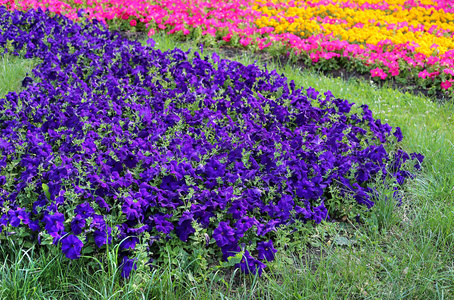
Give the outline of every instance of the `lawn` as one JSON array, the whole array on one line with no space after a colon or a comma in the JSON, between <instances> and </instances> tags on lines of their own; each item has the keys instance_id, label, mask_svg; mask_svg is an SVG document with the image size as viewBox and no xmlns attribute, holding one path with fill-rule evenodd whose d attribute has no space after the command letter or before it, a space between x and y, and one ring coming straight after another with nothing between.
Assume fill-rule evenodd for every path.
<instances>
[{"instance_id":1,"label":"lawn","mask_svg":"<svg viewBox=\"0 0 454 300\"><path fill-rule=\"evenodd\" d=\"M408 176L402 184L397 184L391 176L376 176L362 182L357 179L364 187L373 187L376 192L375 203L369 210L352 202L349 194L335 195L336 188L329 192L324 191L325 204L332 218L316 219L318 200L311 201L309 209L313 209L312 217L305 219L292 219L292 222L282 222L283 216L276 217L278 213L266 213L253 210L248 214L268 221L272 219L281 223L268 233L265 240L248 231L239 241L246 243L249 238L252 242L249 249L254 258L260 255L259 245L269 238L277 251L266 263L266 267L248 270L241 267L242 254L246 258L243 248L240 256L231 255L232 259L220 259L226 253L221 252L223 240L214 236L225 220L234 222L236 212L226 213L226 210L219 209L210 219L210 225L197 227L195 220L199 221L195 216L192 224L196 233L189 235L190 242L185 242L180 230L168 232L172 237L166 240L165 228L159 233L150 229L150 234L139 236L140 241L135 243L135 247L130 247L127 258L137 257L139 262L134 269L132 259L127 276L123 276L126 263L118 258L124 256L125 247L123 243L136 235L119 231L113 244L90 239L81 252L62 251L61 247L68 231L72 231L72 236L89 237L96 228L91 226L96 220L89 216L90 227L86 226L83 233L75 224L86 224L78 218L78 223L73 222L77 217L74 211L79 211L83 215L78 205L82 203L82 196L77 196L76 189L66 191L74 193L73 203L61 204L57 211L43 217L38 214L28 216L30 220L41 220L41 226L47 229L40 231L41 242L36 244L36 239L28 236L32 231L32 227L27 228L23 216L21 225L1 223L3 229L0 235L3 263L0 267L0 294L3 299L179 299L193 298L198 299L242 299L259 298L274 299L278 298L293 299L333 299L344 298L375 299L449 299L454 296L454 250L454 237L452 233L454 218L454 176L452 172L454 165L452 156L454 148L453 142L454 128L453 119L454 107L450 101L440 101L399 91L388 87L379 87L377 82L353 79L347 80L341 78L324 75L313 68L303 68L290 60L284 64L270 61L265 65L259 59L257 63L248 51L240 55L224 57L223 52L217 47L207 44L201 49L198 41L182 41L178 37L158 32L153 38L155 44L152 51L148 37L141 39L140 43L145 50L157 57L154 72L148 85L158 85L156 78L160 80L160 84L165 86L165 72L156 72L166 60L185 61L180 51L171 52L176 48L188 51L187 61L194 66L206 66L206 62L213 64L217 57L213 53L219 53L219 62L216 69L220 74L222 59L227 58L250 68L243 68L241 72L258 72L254 65L278 82L280 75L287 80L285 86L293 80L296 89L302 88L304 95L311 95L318 90L320 97L309 100L321 109L324 104L316 104L315 100L324 98L324 93L330 90L335 99L345 99L350 103L356 103L351 109L359 114L361 105L366 104L373 114L373 119L380 119L383 124L387 123L394 128L400 127L403 139L398 142L383 143L389 153L395 153L399 150L409 153L422 153L424 159L420 170L414 170L411 164L403 169L411 172L413 176ZM26 58L27 54L23 51L15 55L9 53L3 54L0 69L0 79L1 99L11 99L8 93L15 91L22 100L16 100L16 107L9 107L6 101L0 102L5 107L0 107L6 115L10 114L7 110L14 110L20 115L22 111L31 116L38 114L39 109L53 108L56 113L60 108L53 102L45 100L45 96L40 98L35 95L46 95L73 102L73 108L83 107L88 101L80 101L71 96L76 93L81 99L98 99L88 91L102 86L105 82L97 79L105 79L110 73L99 73L96 77L93 73L99 65L91 64L96 59L91 57L85 61L81 59L77 62L81 69L67 69L66 76L72 72L84 80L64 79L65 73L59 71L56 64L46 65L46 61L40 57ZM118 192L118 198L125 202L120 202L109 196L105 196L106 202L113 208L110 214L97 200L96 212L105 212L106 221L128 226L137 232L143 223L134 221L140 217L135 215L133 203L127 210L124 205L128 202L127 196L137 189L114 187ZM29 195L16 200L30 213L33 209L27 199L32 198L36 201L57 200L59 192L52 184L58 180L45 179L46 165L37 171L41 177L33 188L27 190L25 186L20 186L20 195ZM134 108L144 109L136 105L144 102L141 98L131 90L137 83L135 78L140 76L132 74L122 84L132 88L121 90L117 95L133 95L120 101L129 108L121 112L135 124L140 124L139 120L145 122L146 118L134 119ZM173 213L178 219L166 218L176 227L181 226L187 204L180 204L172 209L161 209L157 215L162 216L161 212ZM46 220L46 216L55 216L60 212L65 215L64 230L53 230ZM190 68L187 67L184 80L174 86L168 81L167 89L181 88L185 84L189 86L188 90L195 88L197 83L192 82ZM264 102L260 109L270 109L268 106L279 98L274 95L285 93L285 89L272 93L260 92L266 97L271 98L271 102L262 99L254 93L254 96ZM11 193L19 182L14 184L7 169L16 160L8 160L8 167L2 169L1 175L9 174L8 181L2 190ZM210 141L215 144L216 136L209 128L216 128L219 138L224 139L222 129L212 125L207 124L193 127L214 135ZM171 126L165 136L178 139L178 126L185 126L179 122L170 120ZM27 151L31 153L35 149L17 147L17 153L1 152L0 160L15 155L26 155ZM170 173L165 173L147 181L150 185L164 189L162 181ZM64 143L52 144L47 133L45 137L55 153L70 153L64 149ZM37 130L43 126L44 119L38 120L30 117L28 125L29 130ZM178 91L176 96L165 95L174 101L180 117L186 108L179 100ZM204 183L207 190L219 188L224 184L222 178ZM247 187L265 187L262 175L257 175L253 182L243 185ZM167 101L153 102L156 107L163 105L162 111L172 111L172 103ZM155 260L151 268L143 263L148 260L150 251L147 246L160 251L150 256ZM28 98L33 103L41 101L42 106L30 111L25 110ZM32 142L33 138L24 129L18 139ZM80 115L82 123L91 124L91 128L98 129L94 124L97 119L85 119ZM6 137L6 121L8 117L0 117L1 130ZM200 159L208 167L212 167L210 160L201 154ZM79 88L86 91L84 95L70 85L77 82ZM156 234L161 234L162 238L150 244L149 241L155 239ZM211 175L197 173L192 177L205 176L209 180ZM188 109L193 109L193 118L198 109L191 104ZM126 41L118 39L112 47L121 47L120 41ZM234 121L241 123L241 118L235 119L236 114L230 114ZM115 95L109 90L98 95ZM0 200L4 201L8 199L5 194L0 194ZM55 76L48 72L53 68L58 71ZM4 208L1 216L11 216ZM53 91L52 85L60 94L49 95ZM47 189L41 186L44 180L48 183ZM139 178L135 173L135 164L130 173ZM57 167L47 166L48 173ZM155 98L160 96L157 90L153 90ZM359 222L355 217L358 213L362 214ZM94 158L86 158L86 162L94 162ZM283 205L277 198L275 206ZM159 140L160 145L166 145L165 140ZM161 226L171 226L161 220ZM111 102L106 101L104 105L113 106ZM328 115L329 122L337 122ZM129 49L140 49L138 44ZM146 81L146 75L141 74L141 79ZM83 169L89 174L88 164ZM265 169L261 166L260 171L266 175ZM159 223L155 220L152 226L157 227ZM117 134L112 126L111 135ZM52 236L52 232L57 232L60 236ZM102 114L98 114L97 118L102 121ZM350 118L351 114L345 113L344 117ZM119 172L122 177L129 172ZM188 186L192 178L186 178ZM337 191L341 193L340 185L337 185ZM33 81L27 84L28 76ZM216 101L223 102L222 98L218 97ZM246 113L244 119L250 122ZM206 206L204 211L209 211L210 207ZM102 43L101 37L95 42ZM339 113L339 119L343 120L342 114ZM18 169L24 174L26 169ZM59 172L60 176L64 177L65 173ZM170 184L178 184L170 179ZM52 212L52 204L47 209ZM112 139L111 144L119 142ZM206 235L209 240L205 246ZM163 119L171 114L162 115ZM75 144L84 143L83 139ZM90 185L86 185L85 189L89 190ZM114 58L119 61L121 55ZM74 155L83 155L83 151ZM387 165L386 170L393 169ZM227 127L229 123L221 123ZM85 68L81 62L86 62ZM117 70L122 68L117 64ZM209 119L209 113L204 118ZM105 56L111 55L107 51ZM80 158L81 166L84 162ZM150 169L156 166L151 164ZM203 60L200 56L208 58ZM65 109L70 110L66 104ZM265 255L271 253L264 251ZM52 43L48 38L47 43ZM85 179L80 178L80 183ZM164 198L162 203L167 203ZM199 203L194 202L194 207ZM7 221L12 222L12 217ZM60 226L57 221L55 226ZM262 225L257 224L257 229ZM183 108L176 106L181 104ZM280 152L283 156L286 152ZM297 210L296 205L292 209ZM98 142L95 146L100 147ZM60 83L65 82L66 86ZM79 258L74 259L73 255ZM228 89L228 85L223 87ZM149 126L154 126L149 122ZM156 130L161 130L155 126Z\"/></svg>"}]
</instances>

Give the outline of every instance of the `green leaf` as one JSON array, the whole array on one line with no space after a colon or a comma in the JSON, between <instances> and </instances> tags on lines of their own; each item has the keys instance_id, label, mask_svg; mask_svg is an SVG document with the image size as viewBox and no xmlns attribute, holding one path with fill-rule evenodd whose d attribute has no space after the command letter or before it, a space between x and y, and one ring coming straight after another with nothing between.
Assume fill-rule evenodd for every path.
<instances>
[{"instance_id":1,"label":"green leaf","mask_svg":"<svg viewBox=\"0 0 454 300\"><path fill-rule=\"evenodd\" d=\"M281 98L283 93L283 87L279 87L277 93L276 98L277 96L277 99Z\"/></svg>"},{"instance_id":2,"label":"green leaf","mask_svg":"<svg viewBox=\"0 0 454 300\"><path fill-rule=\"evenodd\" d=\"M26 241L28 242L25 242L23 246L28 249L33 247L35 245L33 243Z\"/></svg>"},{"instance_id":3,"label":"green leaf","mask_svg":"<svg viewBox=\"0 0 454 300\"><path fill-rule=\"evenodd\" d=\"M346 246L351 245L356 243L356 241L354 240L349 240L348 238L344 237L336 237L333 242L338 245L342 246Z\"/></svg>"},{"instance_id":4,"label":"green leaf","mask_svg":"<svg viewBox=\"0 0 454 300\"><path fill-rule=\"evenodd\" d=\"M220 265L221 268L228 268L232 267L241 262L243 255L243 254L244 253L240 252L233 256L228 257L228 262L221 262Z\"/></svg>"},{"instance_id":5,"label":"green leaf","mask_svg":"<svg viewBox=\"0 0 454 300\"><path fill-rule=\"evenodd\" d=\"M82 251L83 254L89 254L93 252L94 250L94 248L90 246L86 247L84 247Z\"/></svg>"},{"instance_id":6,"label":"green leaf","mask_svg":"<svg viewBox=\"0 0 454 300\"><path fill-rule=\"evenodd\" d=\"M42 186L44 192L48 200L51 200L51 196L49 192L49 188L47 184L43 183Z\"/></svg>"}]
</instances>

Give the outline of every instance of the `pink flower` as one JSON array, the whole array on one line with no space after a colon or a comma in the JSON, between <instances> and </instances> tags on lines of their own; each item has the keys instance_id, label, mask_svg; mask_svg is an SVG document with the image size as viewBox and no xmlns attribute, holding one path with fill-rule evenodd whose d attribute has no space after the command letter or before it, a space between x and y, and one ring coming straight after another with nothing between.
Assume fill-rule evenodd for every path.
<instances>
[{"instance_id":1,"label":"pink flower","mask_svg":"<svg viewBox=\"0 0 454 300\"><path fill-rule=\"evenodd\" d=\"M240 39L239 43L243 46L245 47L249 45L252 41L252 38L244 38Z\"/></svg>"},{"instance_id":2,"label":"pink flower","mask_svg":"<svg viewBox=\"0 0 454 300\"><path fill-rule=\"evenodd\" d=\"M149 33L148 31L148 36L152 36L155 35L156 31L155 33L155 29L151 28L153 29L150 29Z\"/></svg>"},{"instance_id":3,"label":"pink flower","mask_svg":"<svg viewBox=\"0 0 454 300\"><path fill-rule=\"evenodd\" d=\"M272 42L270 42L266 44L264 44L260 41L258 45L260 50L262 50L267 47L270 47L272 44Z\"/></svg>"},{"instance_id":4,"label":"pink flower","mask_svg":"<svg viewBox=\"0 0 454 300\"><path fill-rule=\"evenodd\" d=\"M427 70L425 70L420 72L419 71L418 77L425 79L425 78L429 76L429 72L428 74Z\"/></svg>"},{"instance_id":5,"label":"pink flower","mask_svg":"<svg viewBox=\"0 0 454 300\"><path fill-rule=\"evenodd\" d=\"M382 69L377 67L376 69L372 69L371 72L372 77L381 77L379 78L384 79L388 76L387 75Z\"/></svg>"},{"instance_id":6,"label":"pink flower","mask_svg":"<svg viewBox=\"0 0 454 300\"><path fill-rule=\"evenodd\" d=\"M312 53L311 52L310 57L313 62L317 62L319 61L319 57L318 53Z\"/></svg>"},{"instance_id":7,"label":"pink flower","mask_svg":"<svg viewBox=\"0 0 454 300\"><path fill-rule=\"evenodd\" d=\"M392 68L389 70L391 75L394 76L398 76L399 74L400 73L398 68Z\"/></svg>"},{"instance_id":8,"label":"pink flower","mask_svg":"<svg viewBox=\"0 0 454 300\"><path fill-rule=\"evenodd\" d=\"M211 27L206 30L202 31L202 35L206 35L209 34L214 37L215 37L216 30L213 28Z\"/></svg>"},{"instance_id":9,"label":"pink flower","mask_svg":"<svg viewBox=\"0 0 454 300\"><path fill-rule=\"evenodd\" d=\"M427 64L432 65L433 65L439 61L439 58L437 57L432 56L428 58L427 59Z\"/></svg>"},{"instance_id":10,"label":"pink flower","mask_svg":"<svg viewBox=\"0 0 454 300\"><path fill-rule=\"evenodd\" d=\"M450 69L444 69L443 72L450 75L454 76L454 71Z\"/></svg>"},{"instance_id":11,"label":"pink flower","mask_svg":"<svg viewBox=\"0 0 454 300\"><path fill-rule=\"evenodd\" d=\"M441 83L441 88L445 89L445 90L449 89L452 85L451 81L447 80Z\"/></svg>"},{"instance_id":12,"label":"pink flower","mask_svg":"<svg viewBox=\"0 0 454 300\"><path fill-rule=\"evenodd\" d=\"M137 21L134 19L130 21L130 26L135 27L137 25Z\"/></svg>"}]
</instances>

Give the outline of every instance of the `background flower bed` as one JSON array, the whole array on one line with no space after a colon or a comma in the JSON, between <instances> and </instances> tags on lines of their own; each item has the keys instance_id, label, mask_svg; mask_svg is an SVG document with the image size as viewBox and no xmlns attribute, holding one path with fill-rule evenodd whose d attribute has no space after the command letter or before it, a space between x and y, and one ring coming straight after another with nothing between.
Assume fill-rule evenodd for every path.
<instances>
[{"instance_id":1,"label":"background flower bed","mask_svg":"<svg viewBox=\"0 0 454 300\"><path fill-rule=\"evenodd\" d=\"M356 113L351 111L352 104L327 92L322 96L312 88L302 90L276 73L220 59L216 54L203 58L197 52L190 62L186 53L178 49L164 53L152 49L153 40L146 46L120 39L118 35L89 24L76 24L63 17L49 17L42 12L12 13L3 10L3 45L6 51L29 58L36 57L43 61L33 70L34 79L27 76L23 81L25 90L20 93L9 93L2 101L1 137L2 155L1 199L3 208L1 220L6 239L10 234L30 248L36 242L42 245L59 245L67 258L74 259L106 247L112 242L119 245L122 276L127 278L139 259L141 263L166 262L167 251L203 257L198 267L205 269L209 259L234 257L233 263L245 273L261 274L266 262L274 259L273 238L278 227L283 225L296 229L331 218L359 218L380 198L400 202L399 186L410 173L401 167L411 157L394 146L403 139L400 130L374 119L367 105ZM385 198L373 185L377 183L391 191ZM423 156L411 153L419 170Z\"/></svg>"},{"instance_id":2,"label":"background flower bed","mask_svg":"<svg viewBox=\"0 0 454 300\"><path fill-rule=\"evenodd\" d=\"M227 45L249 49L255 51L264 50L274 55L283 54L302 61L304 65L327 71L338 70L370 75L372 79L379 82L384 80L403 85L423 87L424 94L435 95L439 98L452 97L453 65L452 23L453 17L452 1L412 1L396 0L352 1L348 2L322 1L315 3L303 1L292 2L280 1L244 1L232 3L227 1L192 1L188 2L174 1L126 1L21 1L3 0L0 4L5 4L12 9L46 8L57 14L63 14L73 19L78 19L82 8L92 18L105 22L113 29L146 31L150 36L161 30L184 39L197 40L206 44Z\"/></svg>"}]
</instances>

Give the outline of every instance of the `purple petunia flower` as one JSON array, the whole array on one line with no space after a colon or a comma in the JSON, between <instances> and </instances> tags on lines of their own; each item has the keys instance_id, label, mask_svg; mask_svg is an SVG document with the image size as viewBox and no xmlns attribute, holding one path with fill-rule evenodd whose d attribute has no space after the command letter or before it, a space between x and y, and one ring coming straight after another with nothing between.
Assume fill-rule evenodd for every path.
<instances>
[{"instance_id":1,"label":"purple petunia flower","mask_svg":"<svg viewBox=\"0 0 454 300\"><path fill-rule=\"evenodd\" d=\"M123 213L126 214L128 220L139 219L143 218L142 217L142 213L141 204L133 200L132 197L127 197L122 208Z\"/></svg>"},{"instance_id":2,"label":"purple petunia flower","mask_svg":"<svg viewBox=\"0 0 454 300\"><path fill-rule=\"evenodd\" d=\"M178 226L175 228L177 235L181 240L186 242L190 234L195 232L195 230L192 226L191 224L193 220L194 215L192 213L188 212L184 212L178 223Z\"/></svg>"},{"instance_id":3,"label":"purple petunia flower","mask_svg":"<svg viewBox=\"0 0 454 300\"><path fill-rule=\"evenodd\" d=\"M71 222L71 228L72 232L76 235L79 235L81 232L82 234L82 228L85 226L86 222L84 218L79 214L75 216Z\"/></svg>"},{"instance_id":4,"label":"purple petunia flower","mask_svg":"<svg viewBox=\"0 0 454 300\"><path fill-rule=\"evenodd\" d=\"M22 222L22 224L27 224L30 222L29 215L23 208L19 208L16 210L10 210L9 209L8 214L10 218L10 222L11 226L15 227L19 227L21 224L21 220Z\"/></svg>"},{"instance_id":5,"label":"purple petunia flower","mask_svg":"<svg viewBox=\"0 0 454 300\"><path fill-rule=\"evenodd\" d=\"M120 245L120 248L125 249L135 249L136 244L140 241L139 240L136 236L129 236L122 241Z\"/></svg>"},{"instance_id":6,"label":"purple petunia flower","mask_svg":"<svg viewBox=\"0 0 454 300\"><path fill-rule=\"evenodd\" d=\"M395 127L395 132L392 134L396 137L397 141L397 142L401 142L403 139L403 135L401 131L400 127Z\"/></svg>"},{"instance_id":7,"label":"purple petunia flower","mask_svg":"<svg viewBox=\"0 0 454 300\"><path fill-rule=\"evenodd\" d=\"M278 251L273 247L273 243L272 240L267 241L269 242L260 242L257 244L258 256L259 259L267 259L265 260L270 261L274 260L275 253Z\"/></svg>"},{"instance_id":8,"label":"purple petunia flower","mask_svg":"<svg viewBox=\"0 0 454 300\"><path fill-rule=\"evenodd\" d=\"M241 251L241 248L236 244L232 244L234 245L227 245L221 248L221 250L223 254L222 258L224 261L228 261L228 257L234 256Z\"/></svg>"},{"instance_id":9,"label":"purple petunia flower","mask_svg":"<svg viewBox=\"0 0 454 300\"><path fill-rule=\"evenodd\" d=\"M169 218L173 215L169 214L166 214L168 215L157 215L153 216L153 219L155 223L156 230L163 233L168 234L174 229L174 227L172 223L164 219Z\"/></svg>"},{"instance_id":10,"label":"purple petunia flower","mask_svg":"<svg viewBox=\"0 0 454 300\"><path fill-rule=\"evenodd\" d=\"M134 155L130 154L128 154L124 159L124 161L123 161L127 168L128 167L130 169L135 168L138 162L136 157Z\"/></svg>"},{"instance_id":11,"label":"purple petunia flower","mask_svg":"<svg viewBox=\"0 0 454 300\"><path fill-rule=\"evenodd\" d=\"M122 269L121 274L122 278L129 278L130 274L133 269L136 270L137 270L137 258L131 259L130 259L127 257L123 257L122 263L120 266Z\"/></svg>"},{"instance_id":12,"label":"purple petunia flower","mask_svg":"<svg viewBox=\"0 0 454 300\"><path fill-rule=\"evenodd\" d=\"M424 156L422 154L412 153L411 156L412 159L416 159L417 161L414 166L415 169L419 170L421 169L421 165L424 160Z\"/></svg>"},{"instance_id":13,"label":"purple petunia flower","mask_svg":"<svg viewBox=\"0 0 454 300\"><path fill-rule=\"evenodd\" d=\"M104 230L95 230L93 234L95 243L98 248L100 248L108 242L109 245L112 242L111 229L109 226L107 232Z\"/></svg>"},{"instance_id":14,"label":"purple petunia flower","mask_svg":"<svg viewBox=\"0 0 454 300\"><path fill-rule=\"evenodd\" d=\"M84 202L86 203L84 203L77 205L74 211L77 215L78 213L82 218L87 219L85 218L91 217L94 212L94 209L89 205L91 204Z\"/></svg>"},{"instance_id":15,"label":"purple petunia flower","mask_svg":"<svg viewBox=\"0 0 454 300\"><path fill-rule=\"evenodd\" d=\"M83 242L77 237L74 235L69 235L67 236L61 240L62 247L62 251L68 259L75 259L79 258L81 254L80 252L83 246Z\"/></svg>"},{"instance_id":16,"label":"purple petunia flower","mask_svg":"<svg viewBox=\"0 0 454 300\"><path fill-rule=\"evenodd\" d=\"M105 230L106 226L107 226L103 216L102 215L94 214L92 216L92 222L90 225L91 228L93 228L101 230Z\"/></svg>"},{"instance_id":17,"label":"purple petunia flower","mask_svg":"<svg viewBox=\"0 0 454 300\"><path fill-rule=\"evenodd\" d=\"M55 232L59 232L65 229L63 223L65 219L64 220L64 215L58 212L56 213L52 215L46 214L43 219L43 221L45 224L45 229L50 233Z\"/></svg>"},{"instance_id":18,"label":"purple petunia flower","mask_svg":"<svg viewBox=\"0 0 454 300\"><path fill-rule=\"evenodd\" d=\"M220 222L218 226L213 232L213 237L216 241L217 245L221 248L227 245L230 245L236 243L235 232L229 225L230 221L226 222Z\"/></svg>"},{"instance_id":19,"label":"purple petunia flower","mask_svg":"<svg viewBox=\"0 0 454 300\"><path fill-rule=\"evenodd\" d=\"M240 268L243 273L247 275L247 274L251 273L255 275L258 274L258 276L261 276L262 274L263 269L266 268L266 265L258 260L254 259L247 250L246 250L241 261L238 265L236 266Z\"/></svg>"},{"instance_id":20,"label":"purple petunia flower","mask_svg":"<svg viewBox=\"0 0 454 300\"><path fill-rule=\"evenodd\" d=\"M218 160L214 159L213 159L206 165L205 170L206 175L207 173L207 179L211 179L209 180L216 179L217 177L221 177L224 175L225 171L226 168L224 164L220 163Z\"/></svg>"},{"instance_id":21,"label":"purple petunia flower","mask_svg":"<svg viewBox=\"0 0 454 300\"><path fill-rule=\"evenodd\" d=\"M323 203L320 204L322 205L313 208L314 213L313 214L313 218L316 224L320 223L323 220L325 220L329 219L328 211L327 210Z\"/></svg>"},{"instance_id":22,"label":"purple petunia flower","mask_svg":"<svg viewBox=\"0 0 454 300\"><path fill-rule=\"evenodd\" d=\"M2 215L0 218L0 234L2 231L4 226L5 227L6 227L8 223L8 220L7 215Z\"/></svg>"}]
</instances>

